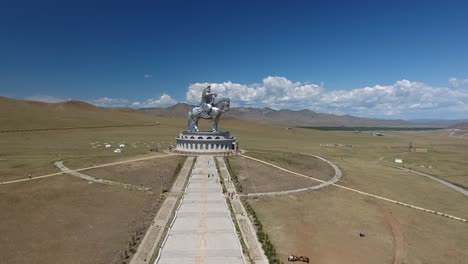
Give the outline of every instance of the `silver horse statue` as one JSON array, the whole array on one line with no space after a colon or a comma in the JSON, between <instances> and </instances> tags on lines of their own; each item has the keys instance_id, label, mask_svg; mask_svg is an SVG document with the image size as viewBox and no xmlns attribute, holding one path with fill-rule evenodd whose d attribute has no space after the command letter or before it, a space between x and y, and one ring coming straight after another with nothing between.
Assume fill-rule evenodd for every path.
<instances>
[{"instance_id":1,"label":"silver horse statue","mask_svg":"<svg viewBox=\"0 0 468 264\"><path fill-rule=\"evenodd\" d=\"M200 118L212 120L212 132L219 132L218 128L218 124L221 114L230 110L230 98L222 98L215 102L216 94L211 92L211 87L207 86L203 91L200 105L192 109L188 114L188 126L187 131L192 132L198 132L198 122Z\"/></svg>"}]
</instances>

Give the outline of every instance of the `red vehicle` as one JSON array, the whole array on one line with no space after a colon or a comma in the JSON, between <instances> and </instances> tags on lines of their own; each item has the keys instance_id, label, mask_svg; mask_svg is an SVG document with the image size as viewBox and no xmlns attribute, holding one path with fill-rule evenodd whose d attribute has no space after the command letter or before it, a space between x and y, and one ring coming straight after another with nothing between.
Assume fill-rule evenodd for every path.
<instances>
[{"instance_id":1,"label":"red vehicle","mask_svg":"<svg viewBox=\"0 0 468 264\"><path fill-rule=\"evenodd\" d=\"M309 263L309 258L305 256L298 256L292 255L288 257L288 261L292 262L301 261L307 263Z\"/></svg>"}]
</instances>

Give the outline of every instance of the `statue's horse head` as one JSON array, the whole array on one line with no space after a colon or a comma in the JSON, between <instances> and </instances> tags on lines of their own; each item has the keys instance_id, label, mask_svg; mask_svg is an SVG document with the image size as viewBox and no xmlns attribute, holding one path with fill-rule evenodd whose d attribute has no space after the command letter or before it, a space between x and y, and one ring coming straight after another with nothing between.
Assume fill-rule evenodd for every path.
<instances>
[{"instance_id":1,"label":"statue's horse head","mask_svg":"<svg viewBox=\"0 0 468 264\"><path fill-rule=\"evenodd\" d=\"M222 98L217 102L216 102L213 106L220 109L222 113L229 111L230 107L230 99L228 98Z\"/></svg>"}]
</instances>

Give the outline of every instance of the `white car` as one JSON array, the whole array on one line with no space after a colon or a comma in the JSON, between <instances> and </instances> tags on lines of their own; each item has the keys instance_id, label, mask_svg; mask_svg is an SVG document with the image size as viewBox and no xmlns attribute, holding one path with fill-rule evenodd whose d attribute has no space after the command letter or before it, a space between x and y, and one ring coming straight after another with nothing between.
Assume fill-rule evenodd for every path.
<instances>
[{"instance_id":1,"label":"white car","mask_svg":"<svg viewBox=\"0 0 468 264\"><path fill-rule=\"evenodd\" d=\"M125 148L125 144L119 144L119 147L123 148L124 146Z\"/></svg>"},{"instance_id":2,"label":"white car","mask_svg":"<svg viewBox=\"0 0 468 264\"><path fill-rule=\"evenodd\" d=\"M114 150L114 153L121 153L122 151L122 150L118 148Z\"/></svg>"}]
</instances>

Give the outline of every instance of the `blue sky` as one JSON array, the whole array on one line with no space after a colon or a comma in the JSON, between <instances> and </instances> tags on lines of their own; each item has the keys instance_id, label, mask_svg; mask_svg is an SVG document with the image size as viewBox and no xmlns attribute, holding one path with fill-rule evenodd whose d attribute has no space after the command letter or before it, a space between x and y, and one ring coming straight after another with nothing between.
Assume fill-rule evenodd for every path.
<instances>
[{"instance_id":1,"label":"blue sky","mask_svg":"<svg viewBox=\"0 0 468 264\"><path fill-rule=\"evenodd\" d=\"M298 109L306 108L320 112L389 118L468 118L468 1L205 1L9 1L1 1L0 9L0 95L46 101L77 99L104 106L126 106L135 107L164 106L181 101L197 103L197 93L202 85L211 84L224 96L230 96L238 106L247 106Z\"/></svg>"}]
</instances>

